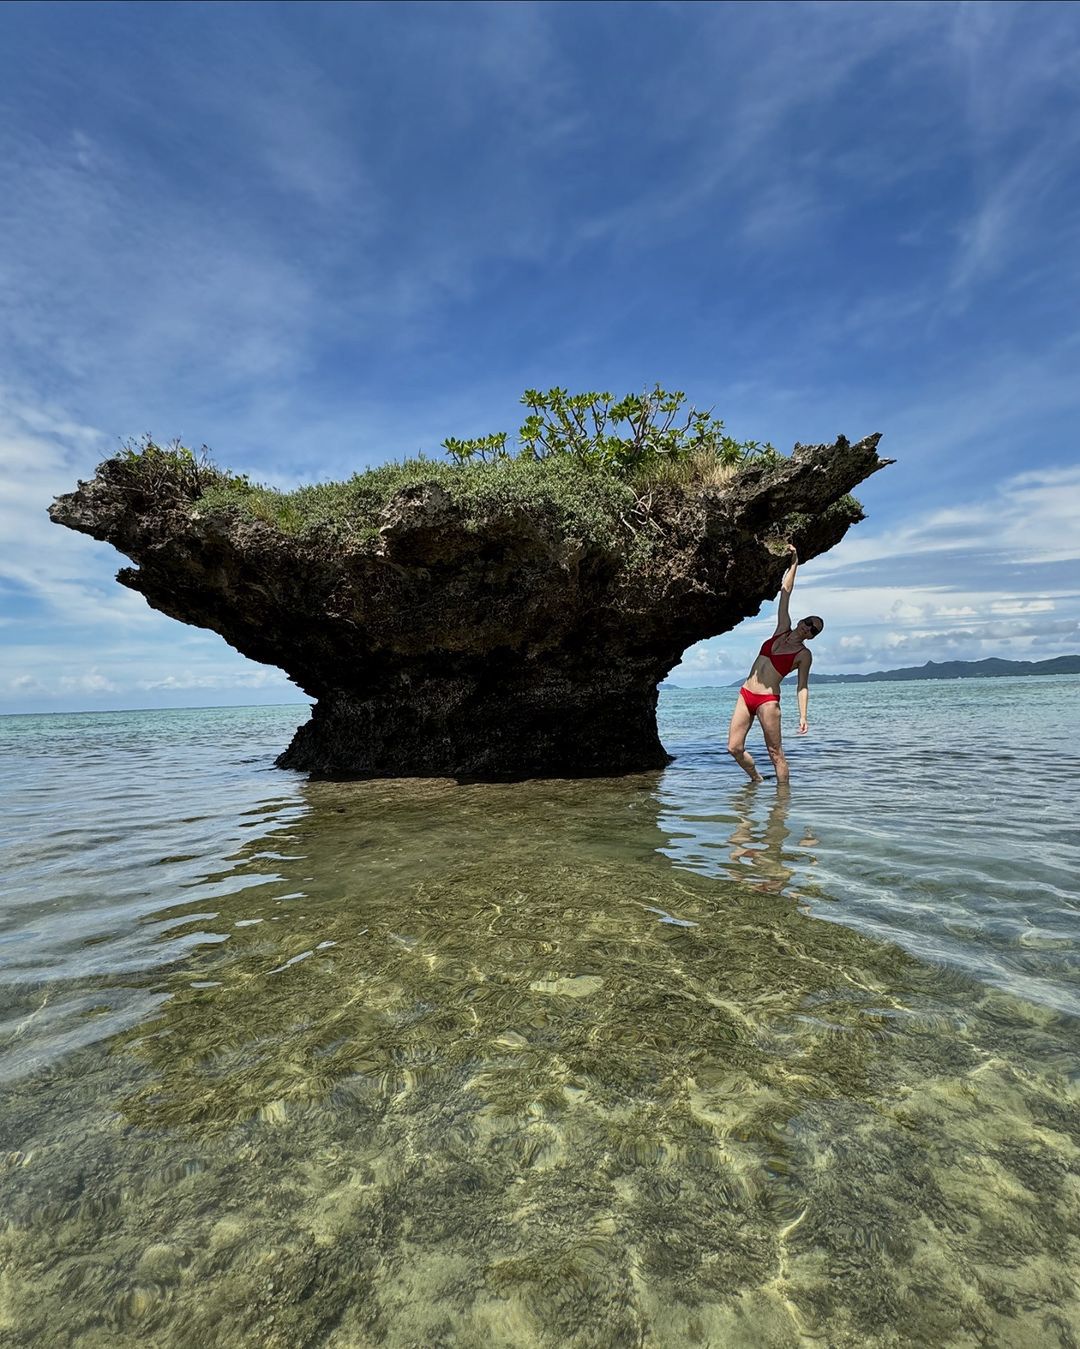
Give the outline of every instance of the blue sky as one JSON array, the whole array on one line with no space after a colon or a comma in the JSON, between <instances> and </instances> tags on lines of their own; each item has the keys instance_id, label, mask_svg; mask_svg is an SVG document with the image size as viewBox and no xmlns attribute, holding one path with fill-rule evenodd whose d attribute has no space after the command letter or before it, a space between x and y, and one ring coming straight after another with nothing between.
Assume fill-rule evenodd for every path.
<instances>
[{"instance_id":1,"label":"blue sky","mask_svg":"<svg viewBox=\"0 0 1080 1349\"><path fill-rule=\"evenodd\" d=\"M826 616L814 668L835 673L992 655L1032 659L1080 651L1080 327L1080 6L1050 3L630 4L9 4L0 13L0 712L300 700L281 672L246 661L217 637L158 615L114 581L118 553L48 523L46 506L130 435L210 445L219 463L282 487L333 478L458 437L518 428L524 388L681 389L740 436L790 445L883 431L882 451L898 462L860 490L869 517L834 551L801 571L796 606ZM691 649L671 677L682 684L725 683L742 675L772 616L765 611L739 629Z\"/></svg>"}]
</instances>

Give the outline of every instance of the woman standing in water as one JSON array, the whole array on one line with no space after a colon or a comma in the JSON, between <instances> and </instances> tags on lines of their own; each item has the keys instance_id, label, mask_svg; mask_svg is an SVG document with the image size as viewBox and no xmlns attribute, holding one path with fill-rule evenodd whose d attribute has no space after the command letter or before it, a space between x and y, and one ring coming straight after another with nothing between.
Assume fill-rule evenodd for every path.
<instances>
[{"instance_id":1,"label":"woman standing in water","mask_svg":"<svg viewBox=\"0 0 1080 1349\"><path fill-rule=\"evenodd\" d=\"M761 725L769 755L775 767L778 784L789 781L789 771L781 742L780 681L795 667L798 671L797 695L800 713L799 735L807 732L808 680L812 657L806 645L823 630L823 619L813 615L799 621L793 630L790 625L789 605L798 563L793 545L790 550L792 560L782 582L776 627L772 638L763 643L752 669L740 690L729 728L728 750L754 783L763 781L752 757L745 748L746 736L756 715Z\"/></svg>"}]
</instances>

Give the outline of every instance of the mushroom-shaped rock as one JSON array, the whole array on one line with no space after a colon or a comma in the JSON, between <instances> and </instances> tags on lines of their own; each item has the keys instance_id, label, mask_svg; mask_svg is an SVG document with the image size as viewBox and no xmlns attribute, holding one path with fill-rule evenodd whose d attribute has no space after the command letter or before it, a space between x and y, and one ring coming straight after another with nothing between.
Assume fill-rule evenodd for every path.
<instances>
[{"instance_id":1,"label":"mushroom-shaped rock","mask_svg":"<svg viewBox=\"0 0 1080 1349\"><path fill-rule=\"evenodd\" d=\"M52 520L111 543L133 561L117 578L171 617L216 631L245 656L280 667L315 700L312 715L277 761L283 767L340 775L489 777L616 774L660 767L668 761L656 728L657 686L690 644L732 629L779 589L790 541L804 560L830 549L863 514L848 492L884 465L875 434L855 443L801 446L777 464L749 464L721 486L665 484L639 496L625 489L626 509L615 510L612 529L593 534L569 520L556 499L489 493L479 505L438 481L408 483L389 496L372 528L349 534L318 525L292 532L207 496L199 474L158 465L152 475L130 455L110 459L49 509Z\"/></svg>"}]
</instances>

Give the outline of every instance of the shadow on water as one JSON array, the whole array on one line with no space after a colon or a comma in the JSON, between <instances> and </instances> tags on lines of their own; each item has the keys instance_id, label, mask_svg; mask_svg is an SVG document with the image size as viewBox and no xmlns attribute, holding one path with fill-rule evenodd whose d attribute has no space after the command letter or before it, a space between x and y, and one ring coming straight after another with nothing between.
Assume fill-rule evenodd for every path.
<instances>
[{"instance_id":1,"label":"shadow on water","mask_svg":"<svg viewBox=\"0 0 1080 1349\"><path fill-rule=\"evenodd\" d=\"M723 836L669 832L660 774L628 779L457 786L441 782L306 783L299 817L252 838L229 863L152 921L206 935L183 959L127 987L165 998L135 1026L40 1073L0 1104L7 1167L1 1327L9 1344L522 1345L1070 1344L1080 1313L1075 1283L1080 1181L1073 1023L803 911L816 839L795 827L789 791L739 791L722 802ZM694 863L705 844L715 853L708 869Z\"/></svg>"}]
</instances>

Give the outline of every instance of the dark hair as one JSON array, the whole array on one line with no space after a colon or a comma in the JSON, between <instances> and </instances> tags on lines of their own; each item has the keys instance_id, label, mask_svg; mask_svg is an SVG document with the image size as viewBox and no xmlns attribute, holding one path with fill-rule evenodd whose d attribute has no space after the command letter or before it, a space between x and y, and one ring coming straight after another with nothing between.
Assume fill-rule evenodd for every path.
<instances>
[{"instance_id":1,"label":"dark hair","mask_svg":"<svg viewBox=\"0 0 1080 1349\"><path fill-rule=\"evenodd\" d=\"M800 620L801 623L805 623L813 627L813 634L815 637L820 634L824 627L824 622L819 616L811 615Z\"/></svg>"}]
</instances>

